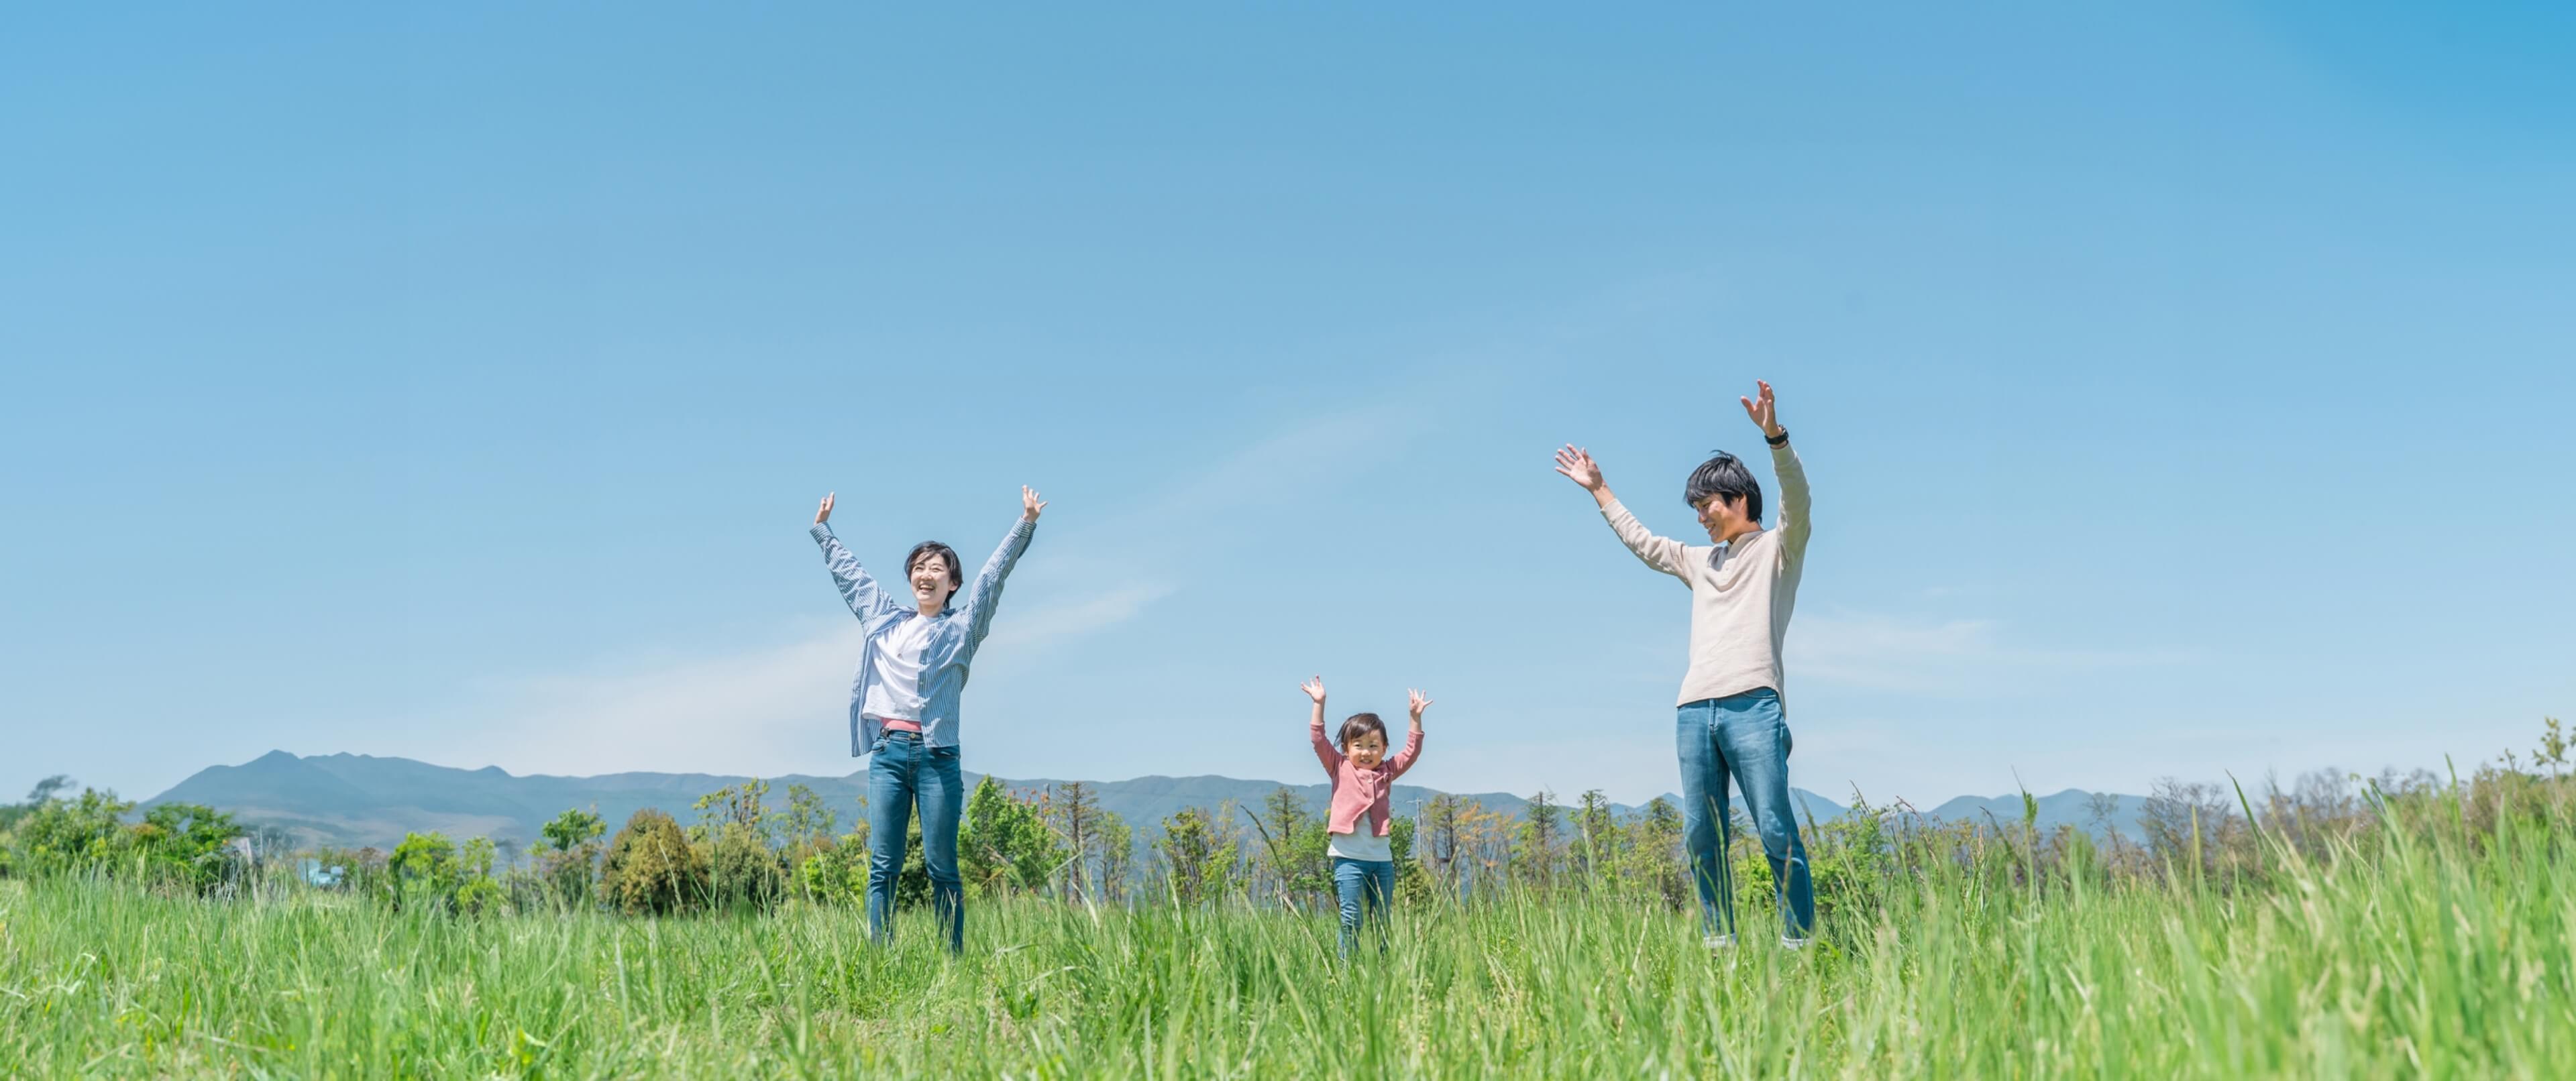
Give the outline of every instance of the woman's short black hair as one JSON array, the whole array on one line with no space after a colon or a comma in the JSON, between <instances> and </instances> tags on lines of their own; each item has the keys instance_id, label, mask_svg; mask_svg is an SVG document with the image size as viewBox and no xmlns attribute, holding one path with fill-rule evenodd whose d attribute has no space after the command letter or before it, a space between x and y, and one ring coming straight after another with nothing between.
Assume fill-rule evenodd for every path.
<instances>
[{"instance_id":1,"label":"woman's short black hair","mask_svg":"<svg viewBox=\"0 0 2576 1081\"><path fill-rule=\"evenodd\" d=\"M1743 500L1743 513L1748 520L1760 524L1763 510L1763 495L1757 480L1741 461L1733 455L1721 451L1697 467L1690 476L1685 489L1685 503L1696 509L1711 495Z\"/></svg>"},{"instance_id":2,"label":"woman's short black hair","mask_svg":"<svg viewBox=\"0 0 2576 1081\"><path fill-rule=\"evenodd\" d=\"M1351 739L1371 734L1379 736L1383 742L1386 738L1386 729L1378 715L1372 712L1361 712L1351 716L1344 721L1338 734L1338 742L1346 754Z\"/></svg>"},{"instance_id":3,"label":"woman's short black hair","mask_svg":"<svg viewBox=\"0 0 2576 1081\"><path fill-rule=\"evenodd\" d=\"M935 541L924 541L913 548L904 563L904 568L907 578L922 560L930 556L938 556L944 560L953 592L962 587L962 567L955 551L943 543Z\"/></svg>"}]
</instances>

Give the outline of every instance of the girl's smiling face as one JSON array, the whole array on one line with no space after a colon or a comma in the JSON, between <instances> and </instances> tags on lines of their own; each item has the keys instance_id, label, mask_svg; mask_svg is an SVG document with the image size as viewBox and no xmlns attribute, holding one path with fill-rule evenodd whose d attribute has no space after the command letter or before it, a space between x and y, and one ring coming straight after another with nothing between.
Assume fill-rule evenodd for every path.
<instances>
[{"instance_id":1,"label":"girl's smiling face","mask_svg":"<svg viewBox=\"0 0 2576 1081\"><path fill-rule=\"evenodd\" d=\"M1387 743L1385 735L1380 732L1367 732L1353 735L1346 741L1344 752L1353 765L1365 769L1377 768L1384 759Z\"/></svg>"}]
</instances>

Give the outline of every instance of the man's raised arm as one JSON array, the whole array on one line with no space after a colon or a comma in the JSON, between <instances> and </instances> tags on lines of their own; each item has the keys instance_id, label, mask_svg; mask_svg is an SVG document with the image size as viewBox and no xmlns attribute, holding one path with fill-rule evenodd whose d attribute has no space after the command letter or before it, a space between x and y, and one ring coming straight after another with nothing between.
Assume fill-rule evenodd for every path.
<instances>
[{"instance_id":1,"label":"man's raised arm","mask_svg":"<svg viewBox=\"0 0 2576 1081\"><path fill-rule=\"evenodd\" d=\"M1599 468L1586 450L1569 445L1556 452L1556 472L1575 481L1592 495L1603 516L1624 545L1649 567L1680 578L1684 575L1684 546L1681 542L1653 534L1634 517L1608 488Z\"/></svg>"},{"instance_id":2,"label":"man's raised arm","mask_svg":"<svg viewBox=\"0 0 2576 1081\"><path fill-rule=\"evenodd\" d=\"M1784 551L1791 560L1801 559L1812 532L1810 488L1801 461L1790 444L1788 432L1778 422L1773 388L1767 382L1757 381L1759 400L1739 398L1751 419L1760 427L1770 448L1780 489L1781 500L1778 519Z\"/></svg>"}]
</instances>

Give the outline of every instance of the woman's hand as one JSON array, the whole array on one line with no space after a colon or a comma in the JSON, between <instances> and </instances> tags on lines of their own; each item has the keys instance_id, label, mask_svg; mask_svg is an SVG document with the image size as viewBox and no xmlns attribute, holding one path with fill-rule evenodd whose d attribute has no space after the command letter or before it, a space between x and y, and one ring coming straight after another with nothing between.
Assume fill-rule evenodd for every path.
<instances>
[{"instance_id":1,"label":"woman's hand","mask_svg":"<svg viewBox=\"0 0 2576 1081\"><path fill-rule=\"evenodd\" d=\"M1422 716L1429 706L1433 704L1433 700L1417 689L1408 689L1408 706L1412 727L1420 728Z\"/></svg>"},{"instance_id":2,"label":"woman's hand","mask_svg":"<svg viewBox=\"0 0 2576 1081\"><path fill-rule=\"evenodd\" d=\"M1035 523L1047 504L1034 489L1024 485L1022 489L1023 501L1023 522Z\"/></svg>"},{"instance_id":3,"label":"woman's hand","mask_svg":"<svg viewBox=\"0 0 2576 1081\"><path fill-rule=\"evenodd\" d=\"M835 494L829 492L821 501L814 520L814 524L823 524L827 522L835 501Z\"/></svg>"},{"instance_id":4,"label":"woman's hand","mask_svg":"<svg viewBox=\"0 0 2576 1081\"><path fill-rule=\"evenodd\" d=\"M1299 689L1308 695L1313 702L1319 706L1325 702L1326 694L1324 686L1319 675L1313 677L1308 681L1300 684Z\"/></svg>"}]
</instances>

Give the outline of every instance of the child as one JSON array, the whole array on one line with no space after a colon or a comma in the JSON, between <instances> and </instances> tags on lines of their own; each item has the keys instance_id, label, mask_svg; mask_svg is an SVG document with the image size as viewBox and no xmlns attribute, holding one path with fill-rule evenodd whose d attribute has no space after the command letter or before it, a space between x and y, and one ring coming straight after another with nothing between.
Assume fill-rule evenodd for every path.
<instances>
[{"instance_id":1,"label":"child","mask_svg":"<svg viewBox=\"0 0 2576 1081\"><path fill-rule=\"evenodd\" d=\"M1340 907L1339 954L1347 958L1364 919L1378 926L1383 952L1385 911L1394 890L1395 872L1388 840L1391 826L1390 795L1394 781L1413 766L1421 747L1423 713L1432 702L1417 690L1409 691L1410 726L1404 748L1391 759L1386 759L1387 734L1376 713L1356 713L1344 721L1339 732L1340 751L1325 737L1325 690L1319 675L1300 687L1313 701L1309 735L1316 754L1332 781L1328 822L1329 850Z\"/></svg>"}]
</instances>

